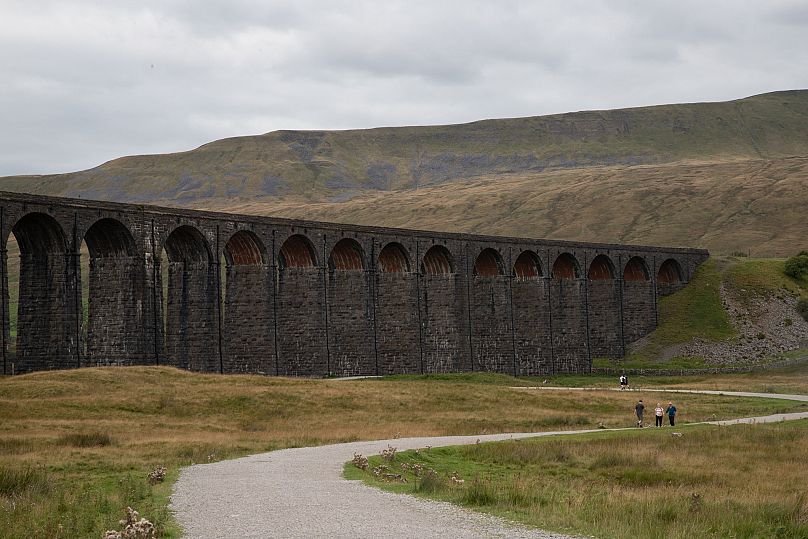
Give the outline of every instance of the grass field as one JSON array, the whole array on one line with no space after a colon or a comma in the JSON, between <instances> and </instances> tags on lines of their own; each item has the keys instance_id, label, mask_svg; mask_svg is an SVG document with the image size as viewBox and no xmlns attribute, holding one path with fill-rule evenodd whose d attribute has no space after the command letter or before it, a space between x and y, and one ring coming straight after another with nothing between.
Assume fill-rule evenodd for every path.
<instances>
[{"instance_id":1,"label":"grass field","mask_svg":"<svg viewBox=\"0 0 808 539\"><path fill-rule=\"evenodd\" d=\"M128 504L156 523L162 537L175 537L179 533L166 507L170 484L181 466L286 447L394 437L575 429L588 427L632 425L633 404L638 395L607 392L542 394L511 389L511 385L536 383L500 375L454 375L341 382L337 381L195 374L163 367L132 367L37 373L0 379L0 528L4 537L99 537L106 528L114 527ZM760 414L799 409L801 405L788 402L685 395L677 398L682 422ZM150 486L146 475L160 464L168 468L168 482Z\"/></svg>"},{"instance_id":2,"label":"grass field","mask_svg":"<svg viewBox=\"0 0 808 539\"><path fill-rule=\"evenodd\" d=\"M347 463L345 475L388 490L452 502L546 529L609 538L645 538L740 537L803 538L808 536L808 470L803 459L808 452L808 420L789 423L724 427L683 427L553 438L540 438L397 453L394 464L372 456L369 467L386 465L409 480L407 484L383 482ZM401 464L435 470L436 474L421 473L419 478ZM450 478L454 474L464 480L463 485L452 482ZM673 430L683 433L681 437L670 436Z\"/></svg>"}]
</instances>

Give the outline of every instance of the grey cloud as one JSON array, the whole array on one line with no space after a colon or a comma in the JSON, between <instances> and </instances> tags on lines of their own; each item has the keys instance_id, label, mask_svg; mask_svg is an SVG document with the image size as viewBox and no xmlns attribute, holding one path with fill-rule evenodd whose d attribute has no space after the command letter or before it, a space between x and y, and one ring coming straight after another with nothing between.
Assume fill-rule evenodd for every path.
<instances>
[{"instance_id":1,"label":"grey cloud","mask_svg":"<svg viewBox=\"0 0 808 539\"><path fill-rule=\"evenodd\" d=\"M232 2L153 1L77 2L4 2L0 19L0 145L0 175L66 171L90 167L121 155L185 150L214 139L281 129L324 129L465 122L477 119L676 102L731 99L765 91L808 86L807 14L803 3L788 1L757 3L726 0L711 2L639 3L634 1L498 2L423 1L343 2L236 0Z\"/></svg>"}]
</instances>

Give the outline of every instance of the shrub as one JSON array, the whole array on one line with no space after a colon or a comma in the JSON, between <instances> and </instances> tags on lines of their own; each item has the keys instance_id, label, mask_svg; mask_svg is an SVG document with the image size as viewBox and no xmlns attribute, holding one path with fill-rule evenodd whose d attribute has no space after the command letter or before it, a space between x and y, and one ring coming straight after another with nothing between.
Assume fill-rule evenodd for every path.
<instances>
[{"instance_id":1,"label":"shrub","mask_svg":"<svg viewBox=\"0 0 808 539\"><path fill-rule=\"evenodd\" d=\"M784 321L784 326L788 327L789 326L793 325L793 320L790 318L785 318Z\"/></svg>"},{"instance_id":2,"label":"shrub","mask_svg":"<svg viewBox=\"0 0 808 539\"><path fill-rule=\"evenodd\" d=\"M368 466L368 461L367 457L365 457L360 453L354 453L353 457L352 462L354 466L361 470L367 470Z\"/></svg>"},{"instance_id":3,"label":"shrub","mask_svg":"<svg viewBox=\"0 0 808 539\"><path fill-rule=\"evenodd\" d=\"M802 318L808 321L808 300L803 298L798 301L795 307L798 312Z\"/></svg>"},{"instance_id":4,"label":"shrub","mask_svg":"<svg viewBox=\"0 0 808 539\"><path fill-rule=\"evenodd\" d=\"M70 445L76 447L86 447L107 446L113 444L113 440L108 434L97 432L92 433L83 433L71 434L62 436L58 439L58 443L62 445Z\"/></svg>"},{"instance_id":5,"label":"shrub","mask_svg":"<svg viewBox=\"0 0 808 539\"><path fill-rule=\"evenodd\" d=\"M489 482L475 478L471 483L464 493L462 500L466 504L478 506L486 506L495 504L497 499L493 485Z\"/></svg>"},{"instance_id":6,"label":"shrub","mask_svg":"<svg viewBox=\"0 0 808 539\"><path fill-rule=\"evenodd\" d=\"M165 478L166 474L166 468L162 466L158 466L148 474L148 480L149 484L154 485L163 482Z\"/></svg>"},{"instance_id":7,"label":"shrub","mask_svg":"<svg viewBox=\"0 0 808 539\"><path fill-rule=\"evenodd\" d=\"M432 469L428 469L417 483L415 489L417 492L432 493L443 490L445 486L443 482L436 471Z\"/></svg>"},{"instance_id":8,"label":"shrub","mask_svg":"<svg viewBox=\"0 0 808 539\"><path fill-rule=\"evenodd\" d=\"M49 479L45 472L39 469L30 467L20 468L14 468L0 467L0 496L10 497L22 495L27 492L35 494L43 494L48 492L51 488L51 484Z\"/></svg>"},{"instance_id":9,"label":"shrub","mask_svg":"<svg viewBox=\"0 0 808 539\"><path fill-rule=\"evenodd\" d=\"M111 530L107 530L102 539L154 539L155 535L155 529L153 524L144 518L140 517L139 513L130 507L126 507L125 518L119 521L123 527L121 531Z\"/></svg>"},{"instance_id":10,"label":"shrub","mask_svg":"<svg viewBox=\"0 0 808 539\"><path fill-rule=\"evenodd\" d=\"M784 265L784 273L789 276L798 279L808 275L808 252L804 251L800 251L798 254L787 259Z\"/></svg>"}]
</instances>

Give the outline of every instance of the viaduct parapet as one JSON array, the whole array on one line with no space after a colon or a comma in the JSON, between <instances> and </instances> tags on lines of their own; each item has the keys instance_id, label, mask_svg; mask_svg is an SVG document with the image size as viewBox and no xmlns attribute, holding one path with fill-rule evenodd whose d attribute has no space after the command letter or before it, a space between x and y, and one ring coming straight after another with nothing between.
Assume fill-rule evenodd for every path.
<instances>
[{"instance_id":1,"label":"viaduct parapet","mask_svg":"<svg viewBox=\"0 0 808 539\"><path fill-rule=\"evenodd\" d=\"M657 325L659 297L682 288L709 253L703 250L586 243L459 234L337 224L60 198L0 192L0 272L2 276L2 367L5 374L100 365L170 365L193 371L301 376L335 376L480 371L525 375L590 371L593 358L624 356L627 344L649 333ZM20 247L19 305L9 302L8 242L12 233ZM90 254L86 301L82 299L81 243ZM16 336L11 332L10 314L16 308Z\"/></svg>"}]
</instances>

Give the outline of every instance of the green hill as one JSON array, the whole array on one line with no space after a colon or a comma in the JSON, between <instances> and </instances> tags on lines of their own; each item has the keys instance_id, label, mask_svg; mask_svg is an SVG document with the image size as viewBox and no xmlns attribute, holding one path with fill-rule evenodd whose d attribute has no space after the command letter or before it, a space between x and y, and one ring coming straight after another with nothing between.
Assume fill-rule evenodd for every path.
<instances>
[{"instance_id":1,"label":"green hill","mask_svg":"<svg viewBox=\"0 0 808 539\"><path fill-rule=\"evenodd\" d=\"M363 190L381 191L411 189L470 178L609 165L632 166L699 160L768 159L808 155L808 91L798 90L765 94L730 102L670 105L603 111L593 111L524 118L485 120L462 125L384 128L341 131L281 131L215 141L191 151L172 154L123 157L86 171L55 175L0 177L0 189L87 198L136 202L160 201L193 206L213 199L299 197L311 200L341 200Z\"/></svg>"}]
</instances>

